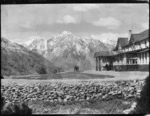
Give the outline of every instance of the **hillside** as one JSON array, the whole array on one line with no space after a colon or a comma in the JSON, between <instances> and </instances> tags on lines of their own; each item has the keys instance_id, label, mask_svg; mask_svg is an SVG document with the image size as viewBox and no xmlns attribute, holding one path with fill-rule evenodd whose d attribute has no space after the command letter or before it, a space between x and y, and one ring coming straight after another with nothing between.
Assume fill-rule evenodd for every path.
<instances>
[{"instance_id":1,"label":"hillside","mask_svg":"<svg viewBox=\"0 0 150 116\"><path fill-rule=\"evenodd\" d=\"M79 37L74 35L70 32L65 31L60 34L53 36L52 36L47 39L37 38L39 39L32 39L23 44L25 46L31 50L32 50L42 55L57 66L61 67L66 70L73 70L73 66L75 65L79 65L81 71L82 70L88 70L93 69L95 68L95 64L94 53L98 51L109 51L111 50L113 46L107 44L107 45L103 43L99 40L91 39L93 38L83 37Z\"/></svg>"},{"instance_id":2,"label":"hillside","mask_svg":"<svg viewBox=\"0 0 150 116\"><path fill-rule=\"evenodd\" d=\"M37 53L34 53L34 52L27 49L23 46L16 43L13 43L5 38L1 37L1 74L4 75L8 75L6 76L13 75L18 75L35 74L51 73L55 72L55 68L56 70L59 69L55 67L51 62L47 60L42 56Z\"/></svg>"}]
</instances>

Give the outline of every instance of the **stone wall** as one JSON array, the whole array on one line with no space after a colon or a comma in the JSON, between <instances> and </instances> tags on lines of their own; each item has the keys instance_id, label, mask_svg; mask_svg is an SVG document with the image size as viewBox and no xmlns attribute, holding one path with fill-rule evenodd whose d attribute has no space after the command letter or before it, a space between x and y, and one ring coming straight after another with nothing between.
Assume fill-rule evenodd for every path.
<instances>
[{"instance_id":1,"label":"stone wall","mask_svg":"<svg viewBox=\"0 0 150 116\"><path fill-rule=\"evenodd\" d=\"M131 80L129 81L110 81L98 82L94 82L74 83L68 84L70 83L56 82L43 83L39 82L30 84L17 84L19 83L3 84L1 86L1 93L3 97L4 97L6 101L16 102L20 102L22 101L26 102L34 100L42 100L51 102L55 102L59 103L71 101L78 101L103 99L122 98L127 99L125 98L134 97L139 97L142 88L144 84L144 80Z\"/></svg>"}]
</instances>

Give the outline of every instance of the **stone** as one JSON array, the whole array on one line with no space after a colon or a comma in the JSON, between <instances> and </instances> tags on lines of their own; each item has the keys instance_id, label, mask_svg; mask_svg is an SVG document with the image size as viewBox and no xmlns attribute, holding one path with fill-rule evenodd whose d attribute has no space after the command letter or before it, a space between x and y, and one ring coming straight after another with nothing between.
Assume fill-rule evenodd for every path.
<instances>
[{"instance_id":1,"label":"stone","mask_svg":"<svg viewBox=\"0 0 150 116\"><path fill-rule=\"evenodd\" d=\"M141 91L140 88L139 90L138 88L137 93L139 93L140 95Z\"/></svg>"},{"instance_id":2,"label":"stone","mask_svg":"<svg viewBox=\"0 0 150 116\"><path fill-rule=\"evenodd\" d=\"M54 102L54 100L50 100L50 102Z\"/></svg>"},{"instance_id":3,"label":"stone","mask_svg":"<svg viewBox=\"0 0 150 116\"><path fill-rule=\"evenodd\" d=\"M52 101L56 102L59 100L55 99Z\"/></svg>"},{"instance_id":4,"label":"stone","mask_svg":"<svg viewBox=\"0 0 150 116\"><path fill-rule=\"evenodd\" d=\"M105 95L101 97L103 98L101 99L104 99L108 96Z\"/></svg>"},{"instance_id":5,"label":"stone","mask_svg":"<svg viewBox=\"0 0 150 116\"><path fill-rule=\"evenodd\" d=\"M57 99L59 100L57 101L62 102L62 99L60 98Z\"/></svg>"},{"instance_id":6,"label":"stone","mask_svg":"<svg viewBox=\"0 0 150 116\"><path fill-rule=\"evenodd\" d=\"M129 94L127 97L129 98L134 97L132 94Z\"/></svg>"},{"instance_id":7,"label":"stone","mask_svg":"<svg viewBox=\"0 0 150 116\"><path fill-rule=\"evenodd\" d=\"M86 100L90 100L90 97L87 97Z\"/></svg>"},{"instance_id":8,"label":"stone","mask_svg":"<svg viewBox=\"0 0 150 116\"><path fill-rule=\"evenodd\" d=\"M122 92L120 89L117 93L117 94L121 94Z\"/></svg>"},{"instance_id":9,"label":"stone","mask_svg":"<svg viewBox=\"0 0 150 116\"><path fill-rule=\"evenodd\" d=\"M67 102L67 99L64 99L64 102Z\"/></svg>"},{"instance_id":10,"label":"stone","mask_svg":"<svg viewBox=\"0 0 150 116\"><path fill-rule=\"evenodd\" d=\"M79 99L79 101L84 101L84 99Z\"/></svg>"},{"instance_id":11,"label":"stone","mask_svg":"<svg viewBox=\"0 0 150 116\"><path fill-rule=\"evenodd\" d=\"M66 99L69 99L73 97L69 95L68 95L67 94Z\"/></svg>"},{"instance_id":12,"label":"stone","mask_svg":"<svg viewBox=\"0 0 150 116\"><path fill-rule=\"evenodd\" d=\"M79 93L82 95L84 95L84 92Z\"/></svg>"}]
</instances>

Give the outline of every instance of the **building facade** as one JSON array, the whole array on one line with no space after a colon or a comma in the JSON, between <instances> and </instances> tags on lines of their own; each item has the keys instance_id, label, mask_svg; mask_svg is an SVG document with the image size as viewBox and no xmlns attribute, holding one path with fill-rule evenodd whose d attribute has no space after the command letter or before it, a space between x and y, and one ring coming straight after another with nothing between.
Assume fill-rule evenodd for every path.
<instances>
[{"instance_id":1,"label":"building facade","mask_svg":"<svg viewBox=\"0 0 150 116\"><path fill-rule=\"evenodd\" d=\"M110 66L110 70L127 70L134 71L132 70L143 71L148 71L149 69L149 29L137 34L132 34L132 32L133 31L129 30L129 37L127 38L118 38L117 43L115 49L114 49L110 52L103 51L99 52L96 52L94 56L96 59L96 69L97 71L101 71L101 70L105 69L106 64Z\"/></svg>"}]
</instances>

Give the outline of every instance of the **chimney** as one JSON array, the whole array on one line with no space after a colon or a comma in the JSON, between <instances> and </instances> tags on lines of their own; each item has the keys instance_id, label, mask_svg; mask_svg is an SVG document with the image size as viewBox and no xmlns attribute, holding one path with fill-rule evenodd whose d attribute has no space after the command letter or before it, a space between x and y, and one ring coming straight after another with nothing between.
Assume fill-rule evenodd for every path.
<instances>
[{"instance_id":1,"label":"chimney","mask_svg":"<svg viewBox=\"0 0 150 116\"><path fill-rule=\"evenodd\" d=\"M132 32L132 30L129 30L128 42L130 40Z\"/></svg>"}]
</instances>

